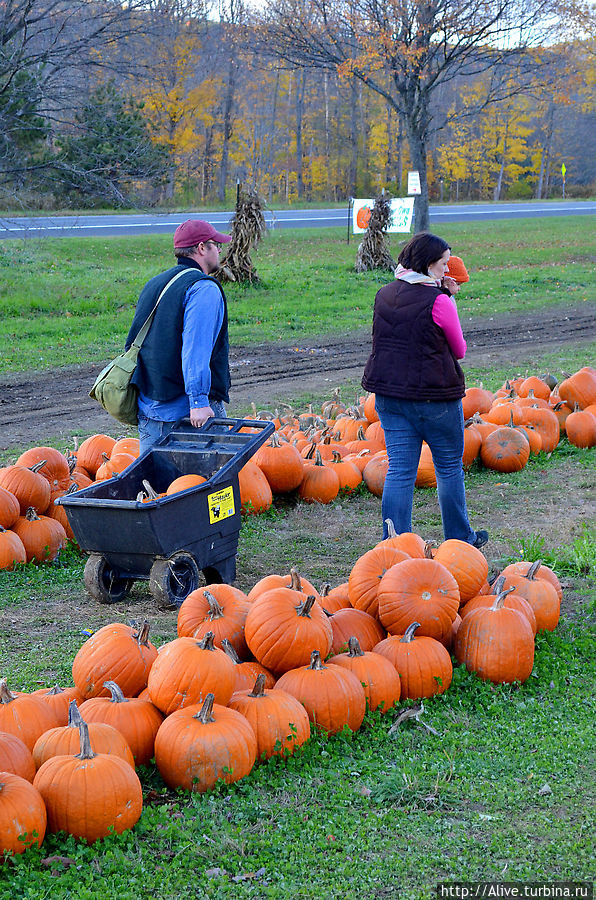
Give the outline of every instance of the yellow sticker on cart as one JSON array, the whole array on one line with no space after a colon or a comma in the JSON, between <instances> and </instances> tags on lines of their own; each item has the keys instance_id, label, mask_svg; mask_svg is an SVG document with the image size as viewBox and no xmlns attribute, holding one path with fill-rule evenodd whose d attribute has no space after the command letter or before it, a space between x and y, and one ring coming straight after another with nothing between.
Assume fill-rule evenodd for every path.
<instances>
[{"instance_id":1,"label":"yellow sticker on cart","mask_svg":"<svg viewBox=\"0 0 596 900\"><path fill-rule=\"evenodd\" d=\"M234 515L235 511L233 491L232 485L229 487L208 495L209 519L211 524L215 524L230 516Z\"/></svg>"}]
</instances>

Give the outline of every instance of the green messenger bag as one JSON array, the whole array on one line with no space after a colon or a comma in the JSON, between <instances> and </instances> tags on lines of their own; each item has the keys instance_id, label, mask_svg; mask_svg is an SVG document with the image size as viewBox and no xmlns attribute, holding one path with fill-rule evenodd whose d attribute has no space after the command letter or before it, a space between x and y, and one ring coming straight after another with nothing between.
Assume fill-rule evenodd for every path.
<instances>
[{"instance_id":1,"label":"green messenger bag","mask_svg":"<svg viewBox=\"0 0 596 900\"><path fill-rule=\"evenodd\" d=\"M136 368L139 351L148 333L159 303L170 286L182 275L186 273L188 269L183 269L169 281L160 294L156 303L134 340L130 348L110 362L98 375L89 393L90 397L94 399L114 418L123 424L130 425L138 425L138 388L131 382Z\"/></svg>"}]
</instances>

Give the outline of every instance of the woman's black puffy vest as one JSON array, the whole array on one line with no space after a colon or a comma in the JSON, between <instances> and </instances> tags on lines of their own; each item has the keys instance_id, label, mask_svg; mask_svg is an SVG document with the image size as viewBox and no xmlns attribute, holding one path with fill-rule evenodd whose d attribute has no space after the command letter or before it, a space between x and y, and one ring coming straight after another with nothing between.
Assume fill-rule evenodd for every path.
<instances>
[{"instance_id":1,"label":"woman's black puffy vest","mask_svg":"<svg viewBox=\"0 0 596 900\"><path fill-rule=\"evenodd\" d=\"M378 290L375 300L372 352L366 364L362 384L367 391L400 399L423 400L448 400L461 399L465 391L464 375L449 346L443 330L432 320L432 311L435 300L445 290L424 284L410 284L398 279Z\"/></svg>"}]
</instances>

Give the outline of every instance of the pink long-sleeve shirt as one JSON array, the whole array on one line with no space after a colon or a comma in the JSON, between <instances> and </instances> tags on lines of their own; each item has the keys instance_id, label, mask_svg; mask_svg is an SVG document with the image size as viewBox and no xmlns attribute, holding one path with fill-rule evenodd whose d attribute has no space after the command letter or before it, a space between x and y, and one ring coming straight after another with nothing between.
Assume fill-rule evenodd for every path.
<instances>
[{"instance_id":1,"label":"pink long-sleeve shirt","mask_svg":"<svg viewBox=\"0 0 596 900\"><path fill-rule=\"evenodd\" d=\"M464 359L467 347L465 339L464 339L456 305L453 299L446 294L439 294L436 299L432 311L432 316L433 320L444 332L450 348L457 359Z\"/></svg>"}]
</instances>

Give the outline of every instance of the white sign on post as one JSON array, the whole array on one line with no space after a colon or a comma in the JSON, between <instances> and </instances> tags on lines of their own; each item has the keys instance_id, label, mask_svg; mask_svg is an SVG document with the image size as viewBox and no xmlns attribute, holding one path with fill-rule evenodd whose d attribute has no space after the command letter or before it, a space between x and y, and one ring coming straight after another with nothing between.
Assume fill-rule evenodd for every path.
<instances>
[{"instance_id":1,"label":"white sign on post","mask_svg":"<svg viewBox=\"0 0 596 900\"><path fill-rule=\"evenodd\" d=\"M391 215L390 223L387 229L387 233L411 232L414 198L395 198L390 201ZM352 218L352 233L356 234L366 232L374 204L374 199L355 200L353 201Z\"/></svg>"},{"instance_id":2,"label":"white sign on post","mask_svg":"<svg viewBox=\"0 0 596 900\"><path fill-rule=\"evenodd\" d=\"M421 193L420 177L418 171L409 171L408 174L408 195L420 195Z\"/></svg>"}]
</instances>

